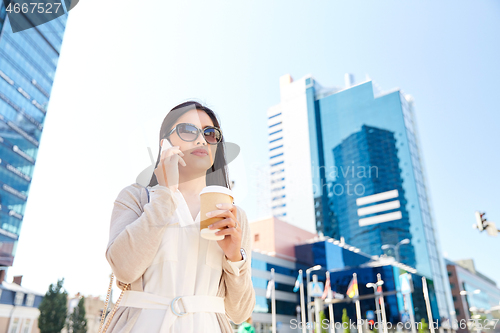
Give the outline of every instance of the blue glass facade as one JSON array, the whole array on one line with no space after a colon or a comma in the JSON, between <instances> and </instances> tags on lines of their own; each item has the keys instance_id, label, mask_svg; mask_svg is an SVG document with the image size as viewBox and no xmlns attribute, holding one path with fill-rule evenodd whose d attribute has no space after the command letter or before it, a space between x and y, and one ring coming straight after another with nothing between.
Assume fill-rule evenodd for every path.
<instances>
[{"instance_id":1,"label":"blue glass facade","mask_svg":"<svg viewBox=\"0 0 500 333\"><path fill-rule=\"evenodd\" d=\"M46 114L67 20L67 14L44 24L18 33L13 33L2 2L1 1L0 21L0 160L0 266L11 266L15 256L17 241L19 237L34 168Z\"/></svg>"},{"instance_id":2,"label":"blue glass facade","mask_svg":"<svg viewBox=\"0 0 500 333\"><path fill-rule=\"evenodd\" d=\"M333 185L332 190L334 195L330 197L329 203L334 209L335 222L332 224L333 234L337 236L341 235L351 244L358 244L363 252L378 255L381 251L381 244L395 244L399 241L406 238L411 239L409 217L406 208L406 203L400 170L395 137L393 132L363 125L360 131L352 134L333 149L334 162L336 167L339 171ZM384 212L402 211L402 219L395 221L385 222L383 229L376 225L371 225L364 228L358 227L358 218L357 210L349 207L356 207L356 201L357 195L349 195L349 193L362 195L386 192L394 189L398 190L401 207ZM401 261L412 267L416 267L415 256L412 243L400 249ZM369 217L377 214L369 214L364 217ZM346 191L346 195L342 195L341 191Z\"/></svg>"},{"instance_id":3,"label":"blue glass facade","mask_svg":"<svg viewBox=\"0 0 500 333\"><path fill-rule=\"evenodd\" d=\"M438 307L439 317L450 318L451 296L445 285L444 264L439 252L428 201L417 141L416 128L413 119L412 103L399 90L375 97L371 80L337 92L317 94L314 79L308 78L306 92L311 154L311 162L315 171L312 176L315 190L314 197L317 227L324 235L338 239L343 236L346 242L371 255L383 255L382 244L394 245L405 238L411 239L411 244L400 246L401 262L417 269L419 273L432 280ZM376 217L397 211L399 218L376 224L360 225L360 208L369 208L375 205L385 204L398 201L399 207L381 212L374 212L362 217ZM363 205L359 199L397 189L397 197Z\"/></svg>"},{"instance_id":4,"label":"blue glass facade","mask_svg":"<svg viewBox=\"0 0 500 333\"><path fill-rule=\"evenodd\" d=\"M404 272L401 268L379 262L349 245L340 246L329 241L319 241L314 243L295 246L297 262L297 267L304 270L315 265L321 265L323 269L310 273L318 275L318 281L325 281L325 270L330 271L330 280L332 291L346 295L349 284L353 277L353 273L357 274L359 293L361 298L374 295L373 288L367 288L366 283L376 283L378 273L384 282L382 288L384 293L392 293L384 297L387 319L390 323L396 323L402 321L402 315L405 311L403 296L394 292L401 289L399 282L399 275ZM416 322L423 318L428 322L422 286L422 274L412 273L414 291L411 295ZM355 320L356 315L354 303L346 296L343 302L334 304L334 317L340 321L344 307L350 319ZM360 299L361 317L366 318L367 311L376 311L375 298ZM427 280L430 293L430 301L433 313L437 313L438 308L433 281Z\"/></svg>"},{"instance_id":5,"label":"blue glass facade","mask_svg":"<svg viewBox=\"0 0 500 333\"><path fill-rule=\"evenodd\" d=\"M257 269L262 274L252 274L252 281L253 285L256 290L256 305L253 311L257 313L271 314L271 299L267 299L265 296L265 292L270 278L261 277L263 272L270 272L273 267L276 274L280 274L289 277L297 276L299 270L297 269L274 264L266 261L264 256L254 253L252 256L252 272L254 273ZM288 316L296 316L296 307L299 302L298 293L293 293L294 283L291 279L289 283L280 282L280 279L276 279L275 284L275 289L277 294L276 301L276 314ZM280 296L284 295L283 292L287 294L286 300L281 298ZM293 263L291 266L296 267Z\"/></svg>"}]
</instances>

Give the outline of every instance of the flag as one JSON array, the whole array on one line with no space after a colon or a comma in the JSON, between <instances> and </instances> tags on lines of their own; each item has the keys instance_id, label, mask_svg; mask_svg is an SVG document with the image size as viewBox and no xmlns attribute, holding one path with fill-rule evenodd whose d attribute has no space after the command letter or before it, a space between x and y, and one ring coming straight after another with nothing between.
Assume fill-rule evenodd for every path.
<instances>
[{"instance_id":1,"label":"flag","mask_svg":"<svg viewBox=\"0 0 500 333\"><path fill-rule=\"evenodd\" d=\"M330 290L331 290L330 285L330 279L329 274L328 274L326 279L324 292L321 298L322 298L323 301L327 296L328 295Z\"/></svg>"},{"instance_id":2,"label":"flag","mask_svg":"<svg viewBox=\"0 0 500 333\"><path fill-rule=\"evenodd\" d=\"M355 276L353 276L353 278L350 283L347 290L346 294L351 298L352 298L359 295L358 290L357 277Z\"/></svg>"},{"instance_id":3,"label":"flag","mask_svg":"<svg viewBox=\"0 0 500 333\"><path fill-rule=\"evenodd\" d=\"M381 293L383 292L382 287L380 284L377 288L377 293ZM382 304L383 303L383 299L382 296L379 296L379 304Z\"/></svg>"},{"instance_id":4,"label":"flag","mask_svg":"<svg viewBox=\"0 0 500 333\"><path fill-rule=\"evenodd\" d=\"M299 274L295 283L295 285L293 291L293 292L297 292L298 291L300 286L303 282L302 272L299 272Z\"/></svg>"},{"instance_id":5,"label":"flag","mask_svg":"<svg viewBox=\"0 0 500 333\"><path fill-rule=\"evenodd\" d=\"M274 288L274 272L271 272L271 280L269 280L266 293L266 298L270 298L271 296L272 289Z\"/></svg>"}]
</instances>

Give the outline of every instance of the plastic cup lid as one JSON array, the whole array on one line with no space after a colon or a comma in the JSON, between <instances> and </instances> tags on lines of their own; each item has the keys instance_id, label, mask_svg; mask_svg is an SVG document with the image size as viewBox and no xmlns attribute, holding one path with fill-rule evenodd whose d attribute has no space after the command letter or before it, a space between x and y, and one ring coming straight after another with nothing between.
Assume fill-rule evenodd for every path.
<instances>
[{"instance_id":1,"label":"plastic cup lid","mask_svg":"<svg viewBox=\"0 0 500 333\"><path fill-rule=\"evenodd\" d=\"M209 185L211 186L207 186L200 192L200 196L201 195L205 193L221 193L226 194L232 197L233 197L232 191L230 189L223 186L213 185Z\"/></svg>"}]
</instances>

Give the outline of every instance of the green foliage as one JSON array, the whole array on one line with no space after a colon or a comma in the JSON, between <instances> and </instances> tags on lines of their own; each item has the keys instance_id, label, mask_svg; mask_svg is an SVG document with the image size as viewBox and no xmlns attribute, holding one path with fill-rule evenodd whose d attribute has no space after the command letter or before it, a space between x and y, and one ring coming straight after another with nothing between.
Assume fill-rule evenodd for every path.
<instances>
[{"instance_id":1,"label":"green foliage","mask_svg":"<svg viewBox=\"0 0 500 333\"><path fill-rule=\"evenodd\" d=\"M85 317L86 314L84 304L85 299L82 296L79 301L77 306L73 310L73 311L69 317L68 324L68 332L73 333L87 333L87 321Z\"/></svg>"},{"instance_id":2,"label":"green foliage","mask_svg":"<svg viewBox=\"0 0 500 333\"><path fill-rule=\"evenodd\" d=\"M417 325L418 329L418 333L424 333L428 332L428 324L427 324L425 319L423 317L421 320L421 325Z\"/></svg>"},{"instance_id":3,"label":"green foliage","mask_svg":"<svg viewBox=\"0 0 500 333\"><path fill-rule=\"evenodd\" d=\"M350 333L350 324L349 326L350 319L348 315L347 314L347 309L345 308L344 307L342 317L342 321L343 323L347 323L347 325L343 325L344 327L347 326L347 328L344 328L343 332L346 333Z\"/></svg>"},{"instance_id":4,"label":"green foliage","mask_svg":"<svg viewBox=\"0 0 500 333\"><path fill-rule=\"evenodd\" d=\"M60 280L59 279L56 285L50 284L49 288L39 306L40 314L38 322L38 328L40 329L40 333L59 333L64 327L67 314L67 299L68 293L62 289L64 278Z\"/></svg>"},{"instance_id":5,"label":"green foliage","mask_svg":"<svg viewBox=\"0 0 500 333\"><path fill-rule=\"evenodd\" d=\"M319 314L319 325L321 333L329 333L329 330L324 326L328 326L325 324L329 322L325 320L326 318L324 311L323 309Z\"/></svg>"}]
</instances>

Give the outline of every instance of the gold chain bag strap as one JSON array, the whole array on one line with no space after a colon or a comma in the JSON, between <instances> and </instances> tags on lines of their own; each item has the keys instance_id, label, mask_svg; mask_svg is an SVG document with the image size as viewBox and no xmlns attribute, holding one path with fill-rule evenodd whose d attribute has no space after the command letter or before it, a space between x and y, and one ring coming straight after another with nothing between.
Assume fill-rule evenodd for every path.
<instances>
[{"instance_id":1,"label":"gold chain bag strap","mask_svg":"<svg viewBox=\"0 0 500 333\"><path fill-rule=\"evenodd\" d=\"M114 274L112 273L110 278L110 282L106 298L104 309L102 313L100 324L98 331L98 333L105 333L107 330L117 309L125 291L130 289L131 285L129 284L124 284L119 281L118 282L119 284L124 285L124 289L122 289L122 291L114 307L109 316L109 319L107 320L103 331L102 328L104 323L108 308L113 282ZM149 192L147 188L145 188L147 194L148 200L148 204L149 202Z\"/></svg>"}]
</instances>

